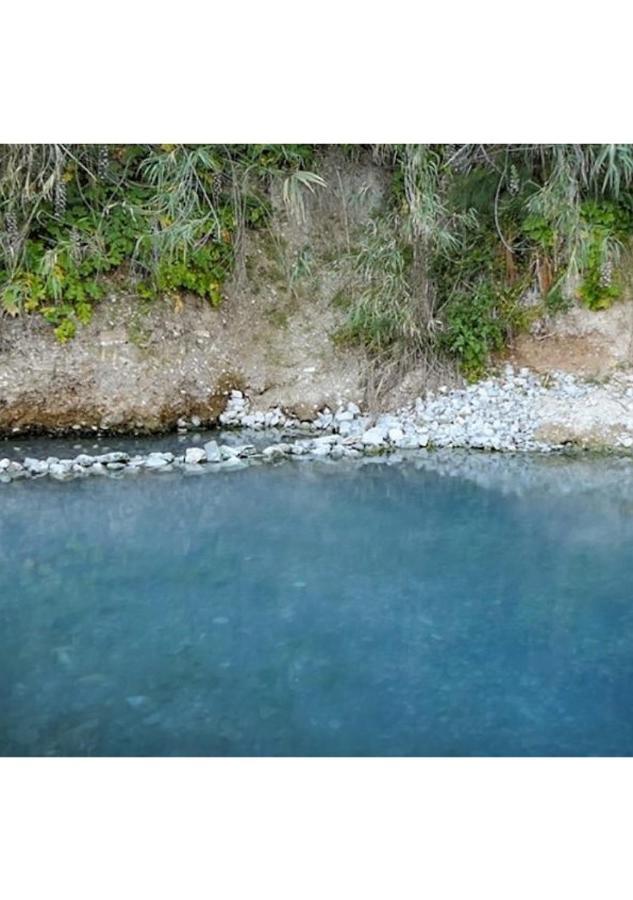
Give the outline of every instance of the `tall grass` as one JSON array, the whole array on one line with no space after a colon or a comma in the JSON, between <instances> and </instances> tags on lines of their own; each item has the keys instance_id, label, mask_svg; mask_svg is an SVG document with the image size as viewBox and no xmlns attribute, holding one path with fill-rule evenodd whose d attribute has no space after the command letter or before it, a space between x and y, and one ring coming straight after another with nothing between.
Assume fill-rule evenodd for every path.
<instances>
[{"instance_id":1,"label":"tall grass","mask_svg":"<svg viewBox=\"0 0 633 900\"><path fill-rule=\"evenodd\" d=\"M305 168L314 151L304 145L81 145L47 144L39 145L0 145L0 277L9 278L24 264L28 239L37 239L45 232L52 247L49 231L64 219L68 194L72 194L94 221L94 236L98 242L101 224L116 207L128 208L137 224L138 238L135 257L151 268L163 258L186 253L210 238L219 240L229 226L236 233L235 247L239 252L240 236L253 209L259 206L263 215L267 184L276 179L282 184L282 196L292 216L305 217L305 194L325 185L322 178ZM66 235L58 234L55 240L64 241L70 237L70 226Z\"/></svg>"},{"instance_id":2,"label":"tall grass","mask_svg":"<svg viewBox=\"0 0 633 900\"><path fill-rule=\"evenodd\" d=\"M487 335L511 334L519 322L530 319L519 310L520 293L532 286L540 293L544 309L553 303L554 291L569 292L579 283L578 296L592 308L603 308L618 296L617 269L622 249L633 233L633 145L536 145L374 145L374 159L394 172L393 208L361 238L356 268L362 284L349 311L348 331L370 350L402 357L409 353L428 360L440 356L444 348L467 346L479 372L489 348ZM477 313L468 314L469 296ZM490 322L478 322L484 311Z\"/></svg>"}]
</instances>

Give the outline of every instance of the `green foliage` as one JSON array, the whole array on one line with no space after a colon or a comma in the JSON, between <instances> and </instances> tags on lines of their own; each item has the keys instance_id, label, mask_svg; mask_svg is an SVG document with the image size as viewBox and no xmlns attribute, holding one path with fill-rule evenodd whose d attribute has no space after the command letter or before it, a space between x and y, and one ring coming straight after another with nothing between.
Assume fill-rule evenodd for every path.
<instances>
[{"instance_id":1,"label":"green foliage","mask_svg":"<svg viewBox=\"0 0 633 900\"><path fill-rule=\"evenodd\" d=\"M558 312L571 302L571 290L590 309L604 309L622 294L619 255L633 235L633 145L402 144L362 146L391 176L391 201L360 235L352 235L354 282L344 288L347 320L338 337L394 357L450 355L470 378L484 372L491 354L539 311ZM245 229L265 227L270 218L272 184L291 215L306 219L306 199L325 184L314 171L319 145L299 144L205 145L52 145L0 145L0 308L8 314L38 313L49 322L60 340L66 341L87 321L113 279L144 300L187 291L217 306L228 274L243 262ZM309 257L298 259L295 271L281 273L291 294L310 272ZM528 309L520 300L528 288L541 294L537 304ZM357 159L361 149L345 144L342 151L349 160Z\"/></svg>"},{"instance_id":2,"label":"green foliage","mask_svg":"<svg viewBox=\"0 0 633 900\"><path fill-rule=\"evenodd\" d=\"M340 342L361 344L369 350L378 353L409 343L421 348L427 339L421 326L421 300L412 291L410 272L413 262L411 245L399 235L394 218L378 218L373 221L361 236L359 246L351 257L358 282L353 303L349 303L346 322L336 335ZM345 305L345 292L339 292L340 296L333 301Z\"/></svg>"},{"instance_id":3,"label":"green foliage","mask_svg":"<svg viewBox=\"0 0 633 900\"><path fill-rule=\"evenodd\" d=\"M104 295L108 279L117 278L144 300L185 290L216 305L220 303L223 284L240 256L244 229L267 225L271 209L267 191L272 180L278 179L292 214L304 215L304 194L324 185L323 179L304 168L315 158L315 145L163 145L101 146L79 145L16 145L0 147L0 307L10 315L38 312L53 326L60 341L68 341L76 332L78 324L89 322L94 304Z\"/></svg>"},{"instance_id":4,"label":"green foliage","mask_svg":"<svg viewBox=\"0 0 633 900\"><path fill-rule=\"evenodd\" d=\"M175 259L166 259L161 262L156 279L156 290L161 293L170 293L183 290L209 300L214 307L221 303L221 289L223 281L232 264L230 244L218 242L209 242Z\"/></svg>"},{"instance_id":5,"label":"green foliage","mask_svg":"<svg viewBox=\"0 0 633 900\"><path fill-rule=\"evenodd\" d=\"M533 213L527 216L522 223L522 230L526 237L535 245L546 251L550 251L554 249L556 242L556 238L554 230L552 226L543 215Z\"/></svg>"},{"instance_id":6,"label":"green foliage","mask_svg":"<svg viewBox=\"0 0 633 900\"><path fill-rule=\"evenodd\" d=\"M501 350L504 343L505 335L504 325L499 315L495 296L489 285L482 283L472 294L458 294L448 306L446 317L446 328L442 335L442 346L452 355L457 358L464 373L469 380L476 380L484 375L491 351Z\"/></svg>"},{"instance_id":7,"label":"green foliage","mask_svg":"<svg viewBox=\"0 0 633 900\"><path fill-rule=\"evenodd\" d=\"M500 350L511 335L527 327L538 314L560 312L572 302L572 289L590 309L603 309L621 294L621 278L618 271L619 251L633 236L633 145L508 145L381 145L374 155L391 168L392 188L391 223L401 259L416 261L401 266L397 290L385 290L379 272L390 270L375 252L374 274L364 271L363 286L354 296L349 306L347 332L369 347L391 346L395 354L406 348L416 353L449 354L470 379L483 375L493 352ZM523 301L529 289L532 295L529 304Z\"/></svg>"},{"instance_id":8,"label":"green foliage","mask_svg":"<svg viewBox=\"0 0 633 900\"><path fill-rule=\"evenodd\" d=\"M459 258L454 262L449 255L438 256L433 260L428 273L435 286L438 300L438 312L441 322L437 344L439 349L455 359L468 380L475 380L485 374L492 353L501 350L509 336L525 327L530 314L520 301L526 286L526 279L516 277L512 284L507 284L502 255L495 234L481 224L476 228L471 228L464 237Z\"/></svg>"},{"instance_id":9,"label":"green foliage","mask_svg":"<svg viewBox=\"0 0 633 900\"><path fill-rule=\"evenodd\" d=\"M600 201L588 200L583 203L581 209L582 220L586 228L583 265L583 276L579 291L580 298L589 309L596 310L607 309L621 294L621 279L614 267L618 254L620 242L626 240L633 230L633 218L629 209L621 203L607 200Z\"/></svg>"},{"instance_id":10,"label":"green foliage","mask_svg":"<svg viewBox=\"0 0 633 900\"><path fill-rule=\"evenodd\" d=\"M601 255L597 248L590 253L588 267L579 290L580 297L588 308L594 311L608 309L620 295L620 288L618 284L612 283L605 283L602 277L600 261Z\"/></svg>"},{"instance_id":11,"label":"green foliage","mask_svg":"<svg viewBox=\"0 0 633 900\"><path fill-rule=\"evenodd\" d=\"M565 294L561 279L554 284L546 294L544 298L544 310L551 315L567 311L571 305L571 298Z\"/></svg>"}]
</instances>

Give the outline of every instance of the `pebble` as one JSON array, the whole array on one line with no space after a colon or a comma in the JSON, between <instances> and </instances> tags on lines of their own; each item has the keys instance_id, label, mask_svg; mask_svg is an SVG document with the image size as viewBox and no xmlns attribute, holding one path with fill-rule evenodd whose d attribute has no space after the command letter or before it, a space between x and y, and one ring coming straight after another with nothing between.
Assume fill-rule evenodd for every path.
<instances>
[{"instance_id":1,"label":"pebble","mask_svg":"<svg viewBox=\"0 0 633 900\"><path fill-rule=\"evenodd\" d=\"M229 470L239 469L248 467L248 463L238 457L232 457L219 464L218 468Z\"/></svg>"}]
</instances>

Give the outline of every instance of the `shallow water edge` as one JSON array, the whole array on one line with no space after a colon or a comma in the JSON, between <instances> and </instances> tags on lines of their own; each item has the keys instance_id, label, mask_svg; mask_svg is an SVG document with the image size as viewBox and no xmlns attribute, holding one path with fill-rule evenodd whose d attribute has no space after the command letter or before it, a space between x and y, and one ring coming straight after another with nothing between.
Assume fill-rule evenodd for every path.
<instances>
[{"instance_id":1,"label":"shallow water edge","mask_svg":"<svg viewBox=\"0 0 633 900\"><path fill-rule=\"evenodd\" d=\"M633 601L632 597L633 483L629 459L436 451L397 460L396 455L254 466L213 478L185 477L179 470L157 477L19 481L0 495L0 751L5 755L626 755L633 753Z\"/></svg>"}]
</instances>

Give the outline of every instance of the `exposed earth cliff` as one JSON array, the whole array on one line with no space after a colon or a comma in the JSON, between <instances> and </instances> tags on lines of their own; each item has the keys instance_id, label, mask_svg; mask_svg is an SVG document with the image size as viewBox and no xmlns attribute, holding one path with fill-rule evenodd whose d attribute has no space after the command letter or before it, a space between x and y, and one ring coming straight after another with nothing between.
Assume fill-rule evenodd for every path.
<instances>
[{"instance_id":1,"label":"exposed earth cliff","mask_svg":"<svg viewBox=\"0 0 633 900\"><path fill-rule=\"evenodd\" d=\"M255 413L278 408L290 418L311 422L324 408L333 412L352 402L371 414L407 408L442 384L458 389L462 378L448 367L441 374L405 364L383 384L375 363L363 349L338 340L345 317L341 296L354 281L349 252L356 233L384 203L389 187L386 171L369 159L352 161L334 152L324 161L323 172L330 188L309 195L304 222L289 217L279 197L272 197L275 211L270 229L246 234L244 263L226 286L222 304L216 308L186 292L143 303L113 277L108 297L96 305L92 320L64 345L56 339L50 326L39 316L0 317L0 433L7 435L29 432L151 432L216 422L232 390L243 391ZM576 375L578 391L533 395L542 424L537 438L552 444L575 443L584 446L626 446L633 419L633 388L628 373L633 363L633 301L624 297L607 310L591 311L574 304L570 310L535 322L495 359L500 368L508 361L539 376L546 388L548 377L560 372Z\"/></svg>"}]
</instances>

